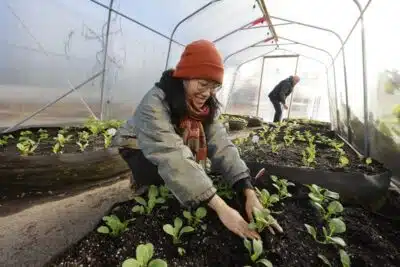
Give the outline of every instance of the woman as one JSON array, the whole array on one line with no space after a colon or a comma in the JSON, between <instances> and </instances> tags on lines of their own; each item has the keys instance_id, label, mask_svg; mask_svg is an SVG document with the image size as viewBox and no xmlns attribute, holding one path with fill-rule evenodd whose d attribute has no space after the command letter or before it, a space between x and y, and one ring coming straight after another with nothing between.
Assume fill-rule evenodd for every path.
<instances>
[{"instance_id":1,"label":"woman","mask_svg":"<svg viewBox=\"0 0 400 267\"><path fill-rule=\"evenodd\" d=\"M251 184L249 170L240 157L237 149L228 139L225 129L220 122L216 119L219 105L215 94L221 86L223 80L224 68L220 54L212 43L204 40L199 40L187 45L175 70L169 70L164 72L159 82L146 94L137 108L133 117L120 130L117 137L135 136L140 150L121 149L121 153L132 170L134 182L139 186L154 184L158 185L164 183L182 204L189 207L206 204L214 210L223 224L231 231L242 237L259 238L258 234L248 228L248 224L240 214L216 194L216 189L205 171L207 157L211 160L212 168L221 172L223 176L233 187L239 193L245 196L245 206L247 215L251 219L253 207L261 209L262 206L258 200Z\"/></svg>"}]
</instances>

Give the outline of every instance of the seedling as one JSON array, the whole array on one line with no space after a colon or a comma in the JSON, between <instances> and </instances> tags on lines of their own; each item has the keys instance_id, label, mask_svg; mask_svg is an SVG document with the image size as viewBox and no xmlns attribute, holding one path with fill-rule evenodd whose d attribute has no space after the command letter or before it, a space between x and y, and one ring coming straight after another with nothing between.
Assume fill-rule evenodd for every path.
<instances>
[{"instance_id":1,"label":"seedling","mask_svg":"<svg viewBox=\"0 0 400 267\"><path fill-rule=\"evenodd\" d=\"M332 267L332 265L328 259L323 255L322 254L318 254L318 258L320 258L323 262L324 264L330 267Z\"/></svg>"},{"instance_id":2,"label":"seedling","mask_svg":"<svg viewBox=\"0 0 400 267\"><path fill-rule=\"evenodd\" d=\"M89 137L89 133L85 131L83 131L78 133L78 141L75 143L78 145L81 152L85 152L84 151L89 144L89 140L88 142Z\"/></svg>"},{"instance_id":3,"label":"seedling","mask_svg":"<svg viewBox=\"0 0 400 267\"><path fill-rule=\"evenodd\" d=\"M230 185L227 183L218 179L217 181L216 179L216 184L218 195L223 198L230 199L230 200L234 198L235 193L232 189Z\"/></svg>"},{"instance_id":4,"label":"seedling","mask_svg":"<svg viewBox=\"0 0 400 267\"><path fill-rule=\"evenodd\" d=\"M297 140L302 141L306 141L305 137L299 132L301 131L297 131L295 132L296 138Z\"/></svg>"},{"instance_id":5,"label":"seedling","mask_svg":"<svg viewBox=\"0 0 400 267\"><path fill-rule=\"evenodd\" d=\"M260 210L254 207L253 212L253 217L252 221L249 225L249 229L255 230L259 233L261 233L264 229L268 227L268 228L272 234L275 234L271 226L274 226L279 232L283 232L282 228L281 227L273 216L271 215L271 211L267 209L264 209Z\"/></svg>"},{"instance_id":6,"label":"seedling","mask_svg":"<svg viewBox=\"0 0 400 267\"><path fill-rule=\"evenodd\" d=\"M269 209L276 203L279 202L279 197L277 194L273 194L271 195L266 189L262 189L261 192L256 186L255 190L258 197L260 201L264 208Z\"/></svg>"},{"instance_id":7,"label":"seedling","mask_svg":"<svg viewBox=\"0 0 400 267\"><path fill-rule=\"evenodd\" d=\"M351 265L350 257L349 257L348 253L344 250L343 249L339 249L339 253L341 262L343 267L350 267Z\"/></svg>"},{"instance_id":8,"label":"seedling","mask_svg":"<svg viewBox=\"0 0 400 267\"><path fill-rule=\"evenodd\" d=\"M365 162L368 167L371 163L372 165L372 159L369 157L365 159Z\"/></svg>"},{"instance_id":9,"label":"seedling","mask_svg":"<svg viewBox=\"0 0 400 267\"><path fill-rule=\"evenodd\" d=\"M317 239L317 233L316 228L307 224L305 224L305 226L308 232L318 243L325 244L331 244L338 245L342 247L345 247L346 245L345 241L340 237L336 236L333 235L343 233L346 231L346 226L344 222L339 218L333 218L329 220L328 224L329 228L329 233L328 231L325 227L325 226L322 228L324 236L324 240L321 241Z\"/></svg>"},{"instance_id":10,"label":"seedling","mask_svg":"<svg viewBox=\"0 0 400 267\"><path fill-rule=\"evenodd\" d=\"M285 145L288 147L293 144L294 140L295 142L295 137L290 135L285 135L284 138Z\"/></svg>"},{"instance_id":11,"label":"seedling","mask_svg":"<svg viewBox=\"0 0 400 267\"><path fill-rule=\"evenodd\" d=\"M186 254L186 250L184 248L180 247L177 248L179 249L177 249L180 256L184 256Z\"/></svg>"},{"instance_id":12,"label":"seedling","mask_svg":"<svg viewBox=\"0 0 400 267\"><path fill-rule=\"evenodd\" d=\"M104 122L99 120L92 116L85 122L84 126L92 133L92 135L96 136L105 130L105 126Z\"/></svg>"},{"instance_id":13,"label":"seedling","mask_svg":"<svg viewBox=\"0 0 400 267\"><path fill-rule=\"evenodd\" d=\"M114 128L109 128L111 129L107 129L103 134L104 138L104 147L107 148L111 145L112 139L115 134L116 134L117 130Z\"/></svg>"},{"instance_id":14,"label":"seedling","mask_svg":"<svg viewBox=\"0 0 400 267\"><path fill-rule=\"evenodd\" d=\"M8 144L8 140L11 139L15 138L12 136L14 135L9 134L11 135L6 135L1 138L0 139L0 147Z\"/></svg>"},{"instance_id":15,"label":"seedling","mask_svg":"<svg viewBox=\"0 0 400 267\"><path fill-rule=\"evenodd\" d=\"M112 216L105 216L101 219L105 222L107 226L101 226L97 228L97 232L104 234L109 234L109 235L114 237L118 236L129 229L127 227L129 223L130 222L136 219L133 219L127 220L123 222L115 215L110 215Z\"/></svg>"},{"instance_id":16,"label":"seedling","mask_svg":"<svg viewBox=\"0 0 400 267\"><path fill-rule=\"evenodd\" d=\"M346 155L341 155L339 158L339 166L342 168L348 165L349 165L349 161L348 157L344 156Z\"/></svg>"},{"instance_id":17,"label":"seedling","mask_svg":"<svg viewBox=\"0 0 400 267\"><path fill-rule=\"evenodd\" d=\"M321 204L330 202L332 200L339 200L340 197L338 193L326 189L314 184L310 185L306 185L309 189L311 191L308 195L313 202L319 203Z\"/></svg>"},{"instance_id":18,"label":"seedling","mask_svg":"<svg viewBox=\"0 0 400 267\"><path fill-rule=\"evenodd\" d=\"M312 135L310 131L305 131L305 137L307 141L308 141L310 145L314 143L315 138L316 137Z\"/></svg>"},{"instance_id":19,"label":"seedling","mask_svg":"<svg viewBox=\"0 0 400 267\"><path fill-rule=\"evenodd\" d=\"M20 133L19 142L16 146L22 155L26 156L30 154L33 154L39 145L39 142L37 142L32 139L31 140L32 132L30 131L23 131Z\"/></svg>"},{"instance_id":20,"label":"seedling","mask_svg":"<svg viewBox=\"0 0 400 267\"><path fill-rule=\"evenodd\" d=\"M148 244L141 244L137 246L136 251L136 259L132 258L128 258L122 263L122 267L168 267L167 262L161 259L154 259L152 260L154 253L154 246L150 243L146 243Z\"/></svg>"},{"instance_id":21,"label":"seedling","mask_svg":"<svg viewBox=\"0 0 400 267\"><path fill-rule=\"evenodd\" d=\"M49 134L48 134L47 130L39 129L38 131L39 135L38 142L40 142L44 140L47 140L49 138Z\"/></svg>"},{"instance_id":22,"label":"seedling","mask_svg":"<svg viewBox=\"0 0 400 267\"><path fill-rule=\"evenodd\" d=\"M165 199L165 200L173 197L173 195L170 191L165 185L162 185L158 187L159 191L160 197Z\"/></svg>"},{"instance_id":23,"label":"seedling","mask_svg":"<svg viewBox=\"0 0 400 267\"><path fill-rule=\"evenodd\" d=\"M132 212L141 214L141 215L145 214L149 215L157 204L162 204L166 201L163 197L159 197L159 190L156 185L152 185L149 188L148 195L148 199L147 203L146 200L142 197L138 196L134 198L140 205L137 205L132 208Z\"/></svg>"},{"instance_id":24,"label":"seedling","mask_svg":"<svg viewBox=\"0 0 400 267\"><path fill-rule=\"evenodd\" d=\"M55 136L54 139L56 142L56 143L53 147L53 153L57 154L58 153L63 153L62 149L64 148L65 144L71 140L72 139L72 135L65 136L59 132L56 138Z\"/></svg>"},{"instance_id":25,"label":"seedling","mask_svg":"<svg viewBox=\"0 0 400 267\"><path fill-rule=\"evenodd\" d=\"M273 186L278 189L278 195L280 200L290 197L292 197L292 196L288 191L287 187L296 185L291 182L287 182L289 181L285 179L278 179L278 177L273 175L271 175L271 179L274 181Z\"/></svg>"},{"instance_id":26,"label":"seedling","mask_svg":"<svg viewBox=\"0 0 400 267\"><path fill-rule=\"evenodd\" d=\"M202 219L207 215L207 211L205 208L201 207L199 207L193 214L189 211L183 211L183 216L188 220L188 224L194 228L198 228L197 227L201 222L202 224Z\"/></svg>"},{"instance_id":27,"label":"seedling","mask_svg":"<svg viewBox=\"0 0 400 267\"><path fill-rule=\"evenodd\" d=\"M315 163L316 153L316 148L315 144L311 144L311 142L308 147L302 152L302 160L304 165L308 167L310 167Z\"/></svg>"},{"instance_id":28,"label":"seedling","mask_svg":"<svg viewBox=\"0 0 400 267\"><path fill-rule=\"evenodd\" d=\"M272 153L276 154L280 150L281 146L280 144L276 144L275 141L272 141L271 144L271 149Z\"/></svg>"},{"instance_id":29,"label":"seedling","mask_svg":"<svg viewBox=\"0 0 400 267\"><path fill-rule=\"evenodd\" d=\"M263 253L263 244L261 240L254 239L251 241L245 238L244 241L244 245L250 255L250 258L253 263L260 264L267 267L273 267L272 263L268 260L264 258L260 258L260 257ZM249 266L244 266L247 267L251 267Z\"/></svg>"},{"instance_id":30,"label":"seedling","mask_svg":"<svg viewBox=\"0 0 400 267\"><path fill-rule=\"evenodd\" d=\"M173 240L173 244L177 244L181 243L181 236L185 233L189 233L194 231L195 229L191 226L184 226L183 228L183 221L178 216L174 221L174 226L173 226L170 224L165 224L163 227L164 232L172 236Z\"/></svg>"}]
</instances>

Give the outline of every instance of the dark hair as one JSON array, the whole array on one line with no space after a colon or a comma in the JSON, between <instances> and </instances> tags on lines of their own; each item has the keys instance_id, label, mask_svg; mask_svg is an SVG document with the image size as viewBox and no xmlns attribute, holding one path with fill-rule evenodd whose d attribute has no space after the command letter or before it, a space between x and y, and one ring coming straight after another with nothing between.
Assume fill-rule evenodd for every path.
<instances>
[{"instance_id":1,"label":"dark hair","mask_svg":"<svg viewBox=\"0 0 400 267\"><path fill-rule=\"evenodd\" d=\"M163 72L162 76L159 82L156 83L156 86L160 88L164 91L165 95L165 100L170 108L172 124L177 127L182 119L188 114L188 110L183 82L182 78L176 78L172 76L173 71L174 70L170 69ZM210 114L203 123L205 127L213 122L221 104L220 103L215 96L211 96L206 103L210 109Z\"/></svg>"}]
</instances>

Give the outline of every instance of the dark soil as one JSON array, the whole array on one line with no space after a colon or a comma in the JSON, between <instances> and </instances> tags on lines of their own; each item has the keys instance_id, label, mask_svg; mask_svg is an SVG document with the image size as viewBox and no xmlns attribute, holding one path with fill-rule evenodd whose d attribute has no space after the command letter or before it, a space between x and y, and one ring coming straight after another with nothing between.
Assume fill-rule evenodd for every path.
<instances>
[{"instance_id":1,"label":"dark soil","mask_svg":"<svg viewBox=\"0 0 400 267\"><path fill-rule=\"evenodd\" d=\"M135 257L135 249L138 244L150 242L155 246L155 258L160 258L166 260L169 266L184 267L189 266L198 267L207 266L211 267L224 266L234 267L238 266L251 265L248 254L241 239L230 232L222 225L214 212L209 209L205 221L208 228L204 231L200 229L195 233L186 234L181 245L186 251L186 255L179 256L170 236L163 232L162 226L167 223L172 223L175 217L179 216L183 219L182 208L174 198L167 203L168 208L157 207L150 216L140 216L129 225L129 230L125 232L119 237L113 238L103 234L97 233L95 229L76 244L50 262L47 266L120 266L127 257ZM275 209L284 212L275 216L278 221L284 229L284 233L273 235L267 231L262 234L263 244L265 253L264 257L270 260L275 266L296 267L324 266L317 256L320 252L329 259L333 266L341 266L337 248L330 245L317 244L305 230L304 223L316 226L319 225L318 215L307 199L307 188L298 185L291 190L293 197L284 201L284 205ZM388 219L370 212L358 207L346 206L343 215L347 228L347 232L341 235L348 245L346 249L351 258L352 266L376 266L387 267L400 265L400 226L398 221ZM130 209L135 205L134 200L117 205L110 213L116 215L122 219L130 219L134 216ZM400 196L393 194L387 204L393 215L399 214L400 210L399 202ZM242 209L237 202L227 200L229 204L241 211ZM270 192L276 192L269 186ZM259 182L258 187L264 186Z\"/></svg>"},{"instance_id":2,"label":"dark soil","mask_svg":"<svg viewBox=\"0 0 400 267\"><path fill-rule=\"evenodd\" d=\"M325 124L306 124L298 123L291 132L291 136L296 136L295 132L299 131L304 136L305 131L309 131L314 136L316 136L314 143L316 146L316 157L315 162L312 167L316 169L320 169L332 171L345 172L359 172L369 174L376 174L386 171L383 165L375 160L369 165L365 164L365 159L360 158L358 154L346 144L341 148L344 150L349 161L348 165L344 167L339 167L339 153L332 147L323 141L317 134L323 137L327 137L339 143L343 142L340 138L336 136L334 132L329 129L329 125ZM303 157L302 152L309 146L307 141L303 141L296 139L291 145L286 146L284 142L285 130L288 126L282 126L279 131L275 140L280 147L278 151L273 154L270 143L264 144L253 145L250 138L240 145L242 158L247 162L257 162L275 165L278 161L280 165L290 167L304 167L303 162ZM269 123L267 132L263 135L267 137L271 132L277 128L275 125ZM254 134L259 135L265 130L256 130ZM260 142L264 139L261 136Z\"/></svg>"}]
</instances>

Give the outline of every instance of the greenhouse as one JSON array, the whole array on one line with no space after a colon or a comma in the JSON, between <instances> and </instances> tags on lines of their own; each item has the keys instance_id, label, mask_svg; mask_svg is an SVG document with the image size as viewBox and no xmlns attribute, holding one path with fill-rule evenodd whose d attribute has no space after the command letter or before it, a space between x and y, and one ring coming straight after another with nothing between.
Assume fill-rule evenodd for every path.
<instances>
[{"instance_id":1,"label":"greenhouse","mask_svg":"<svg viewBox=\"0 0 400 267\"><path fill-rule=\"evenodd\" d=\"M193 0L149 1L113 0L2 0L0 4L0 19L3 33L0 40L0 266L120 266L124 267L193 266L400 266L400 53L396 52L400 44L397 36L399 1L357 0L300 0ZM178 68L188 46L197 40L208 40L219 51L223 68L223 83L215 91L221 106L217 117L211 124L223 129L223 138L216 141L209 125L205 126L206 151L204 168L189 143L179 157L212 181L213 194L246 219L246 228L261 238L250 239L230 229L210 199L198 205L186 205L173 186L179 176L186 176L188 186L201 186L200 174L188 173L177 165L174 174L162 174L173 161L166 159L156 164L136 168L124 157L137 150L154 163L159 152L156 148L145 148L144 129L135 135L131 130L133 121L143 128L151 115L145 114L146 102L156 83L159 88L166 72ZM252 192L261 206L248 216L248 202L226 175L243 163L248 168L250 185L243 192ZM269 94L281 81L300 77L287 96L281 120L273 122L277 111ZM150 184L143 193L134 183L138 173L151 182L155 176L162 176L165 184ZM161 126L174 123L170 121L153 126L154 143L161 147L166 129ZM219 168L234 156L221 156L225 150L233 151L241 163ZM185 91L191 82L182 78ZM186 142L177 130L174 135ZM164 145L166 150L178 149Z\"/></svg>"}]
</instances>

